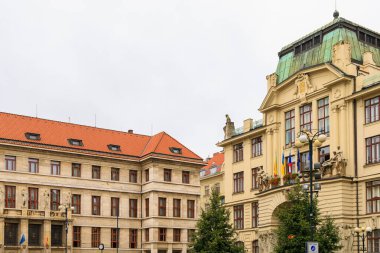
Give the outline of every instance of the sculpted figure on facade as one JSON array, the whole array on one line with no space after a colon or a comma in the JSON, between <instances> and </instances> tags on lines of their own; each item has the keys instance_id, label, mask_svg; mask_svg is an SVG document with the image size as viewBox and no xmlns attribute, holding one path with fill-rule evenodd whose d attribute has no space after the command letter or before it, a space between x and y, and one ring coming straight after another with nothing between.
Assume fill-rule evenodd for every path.
<instances>
[{"instance_id":1,"label":"sculpted figure on facade","mask_svg":"<svg viewBox=\"0 0 380 253\"><path fill-rule=\"evenodd\" d=\"M235 132L234 122L231 121L231 119L227 113L226 116L226 123L223 129L224 131L224 135L225 133L224 139L227 139L233 136L234 130Z\"/></svg>"},{"instance_id":2,"label":"sculpted figure on facade","mask_svg":"<svg viewBox=\"0 0 380 253\"><path fill-rule=\"evenodd\" d=\"M295 79L296 90L294 94L295 96L296 94L297 98L301 98L305 99L306 94L312 92L316 90L316 88L310 81L309 75L304 73L300 73L302 74L298 74L296 80Z\"/></svg>"},{"instance_id":3,"label":"sculpted figure on facade","mask_svg":"<svg viewBox=\"0 0 380 253\"><path fill-rule=\"evenodd\" d=\"M340 226L339 228L340 232L341 240L342 238L341 244L342 248L342 252L352 252L353 243L354 241L352 229L348 226Z\"/></svg>"},{"instance_id":4,"label":"sculpted figure on facade","mask_svg":"<svg viewBox=\"0 0 380 253\"><path fill-rule=\"evenodd\" d=\"M27 200L27 194L25 188L21 191L22 201L22 208L26 208Z\"/></svg>"},{"instance_id":5,"label":"sculpted figure on facade","mask_svg":"<svg viewBox=\"0 0 380 253\"><path fill-rule=\"evenodd\" d=\"M2 187L0 187L0 200L4 200L5 198L3 195L4 192L3 191ZM0 209L1 211L4 207L4 201L0 201Z\"/></svg>"},{"instance_id":6,"label":"sculpted figure on facade","mask_svg":"<svg viewBox=\"0 0 380 253\"><path fill-rule=\"evenodd\" d=\"M44 209L47 210L49 206L50 195L48 190L45 190L43 194L44 205Z\"/></svg>"},{"instance_id":7,"label":"sculpted figure on facade","mask_svg":"<svg viewBox=\"0 0 380 253\"><path fill-rule=\"evenodd\" d=\"M335 175L344 176L346 173L347 159L343 158L343 153L344 152L340 151L340 147L338 147L338 151L334 151L332 157L328 160L322 163L322 175L325 176L330 176Z\"/></svg>"},{"instance_id":8,"label":"sculpted figure on facade","mask_svg":"<svg viewBox=\"0 0 380 253\"><path fill-rule=\"evenodd\" d=\"M273 233L274 232L268 231L259 233L259 248L263 250L263 252L272 252L271 250L273 245L275 244L275 237Z\"/></svg>"},{"instance_id":9,"label":"sculpted figure on facade","mask_svg":"<svg viewBox=\"0 0 380 253\"><path fill-rule=\"evenodd\" d=\"M65 199L64 203L68 206L71 206L71 192L67 192L65 195Z\"/></svg>"},{"instance_id":10,"label":"sculpted figure on facade","mask_svg":"<svg viewBox=\"0 0 380 253\"><path fill-rule=\"evenodd\" d=\"M269 176L261 169L263 168L259 168L257 178L257 182L260 193L261 191L269 189L270 184L269 183Z\"/></svg>"}]
</instances>

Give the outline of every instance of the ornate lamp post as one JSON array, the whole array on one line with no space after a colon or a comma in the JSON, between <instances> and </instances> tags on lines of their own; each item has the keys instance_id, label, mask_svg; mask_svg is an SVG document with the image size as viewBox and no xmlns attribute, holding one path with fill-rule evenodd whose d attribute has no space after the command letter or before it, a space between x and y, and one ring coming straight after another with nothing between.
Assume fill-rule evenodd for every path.
<instances>
[{"instance_id":1,"label":"ornate lamp post","mask_svg":"<svg viewBox=\"0 0 380 253\"><path fill-rule=\"evenodd\" d=\"M310 204L309 217L310 227L311 241L315 240L314 239L314 228L313 205L313 193L318 192L321 188L319 183L313 184L313 172L314 174L313 165L313 144L318 147L322 145L322 144L326 139L326 135L324 135L322 131L318 131L314 133L305 130L301 130L295 144L298 148L303 146L305 144L309 144L309 186L306 184L302 186L303 190L310 192ZM315 169L319 169L320 166L319 163L315 165Z\"/></svg>"},{"instance_id":2,"label":"ornate lamp post","mask_svg":"<svg viewBox=\"0 0 380 253\"><path fill-rule=\"evenodd\" d=\"M74 207L66 204L62 205L61 204L58 208L60 209L60 211L65 213L65 231L66 235L65 240L65 253L69 252L68 251L68 228L69 224L68 217L68 210L74 210Z\"/></svg>"},{"instance_id":3,"label":"ornate lamp post","mask_svg":"<svg viewBox=\"0 0 380 253\"><path fill-rule=\"evenodd\" d=\"M365 238L368 238L369 233L373 232L371 227L366 227L368 228L363 227L359 228L360 227L355 227L354 230L358 238L358 244L359 246L358 253L361 249L363 253L366 251L365 244ZM360 242L359 237L362 241L362 247L360 250Z\"/></svg>"}]
</instances>

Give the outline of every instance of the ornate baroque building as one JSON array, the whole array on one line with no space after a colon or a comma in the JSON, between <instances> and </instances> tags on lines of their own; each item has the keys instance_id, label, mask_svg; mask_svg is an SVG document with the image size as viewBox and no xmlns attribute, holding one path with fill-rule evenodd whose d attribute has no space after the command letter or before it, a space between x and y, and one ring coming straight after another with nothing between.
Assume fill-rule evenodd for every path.
<instances>
[{"instance_id":1,"label":"ornate baroque building","mask_svg":"<svg viewBox=\"0 0 380 253\"><path fill-rule=\"evenodd\" d=\"M106 249L102 252L132 252L173 253L186 252L198 215L200 199L199 169L205 165L202 159L166 133L162 132L153 136L134 134L133 131L122 132L4 113L0 113L0 253L28 252L32 253L69 252L98 252L98 246L103 243Z\"/></svg>"},{"instance_id":2,"label":"ornate baroque building","mask_svg":"<svg viewBox=\"0 0 380 253\"><path fill-rule=\"evenodd\" d=\"M263 116L263 121L245 120L242 128L235 128L234 124L228 116L224 130L226 138L217 144L225 150L223 183L225 203L231 210L231 220L238 232L239 240L244 243L247 252L260 253L273 252L273 232L278 222L274 214L279 206L286 202L286 193L293 181L290 177L279 181L273 180L274 169L277 164L277 174L282 176L281 167L283 155L287 171L297 174L297 159L299 155L301 170L308 165L309 146L305 145L298 150L295 146L297 138L301 130L322 131L328 136L326 142L313 145L313 161L322 163L319 197L319 205L322 215L331 215L339 226L342 238L342 252L353 252L358 250L358 244L353 233L354 226L370 227L374 230L368 239L368 252L379 252L380 230L380 34L335 15L334 20L326 25L283 48L279 53L279 60L276 72L267 77L267 94L259 109ZM202 193L205 186L202 179Z\"/></svg>"}]
</instances>

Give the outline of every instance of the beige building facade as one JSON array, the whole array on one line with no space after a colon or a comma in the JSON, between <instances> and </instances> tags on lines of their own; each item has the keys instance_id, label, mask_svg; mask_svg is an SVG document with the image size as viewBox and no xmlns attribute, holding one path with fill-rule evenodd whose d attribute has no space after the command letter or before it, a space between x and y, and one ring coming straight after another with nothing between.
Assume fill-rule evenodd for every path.
<instances>
[{"instance_id":1,"label":"beige building facade","mask_svg":"<svg viewBox=\"0 0 380 253\"><path fill-rule=\"evenodd\" d=\"M278 222L274 214L277 208L286 202L286 193L301 172L308 167L309 145L297 148L297 138L303 129L315 133L321 130L327 137L326 141L313 145L313 162L321 164L321 189L318 194L319 206L322 216L331 215L339 227L342 239L342 252L357 252L360 246L353 234L353 227L371 227L373 231L368 238L368 252L380 252L379 244L380 240L380 89L380 34L342 18L336 15L333 21L282 49L279 54L279 61L276 72L267 77L267 94L259 109L263 116L263 120L255 121L251 119L245 120L240 128L236 128L228 115L224 126L225 138L217 144L225 150L223 183L226 206L231 209L231 220L238 232L239 241L243 242L247 252L260 253L273 252L274 232ZM301 179L301 183L308 183L308 179ZM202 190L205 184L201 181Z\"/></svg>"},{"instance_id":2,"label":"beige building facade","mask_svg":"<svg viewBox=\"0 0 380 253\"><path fill-rule=\"evenodd\" d=\"M127 133L4 113L0 114L0 253L33 252L100 252L98 246L103 243L105 247L104 252L165 252L180 253L187 252L187 246L193 232L200 207L199 169L205 165L202 159L169 135L163 132L153 136L138 135L131 131Z\"/></svg>"}]
</instances>

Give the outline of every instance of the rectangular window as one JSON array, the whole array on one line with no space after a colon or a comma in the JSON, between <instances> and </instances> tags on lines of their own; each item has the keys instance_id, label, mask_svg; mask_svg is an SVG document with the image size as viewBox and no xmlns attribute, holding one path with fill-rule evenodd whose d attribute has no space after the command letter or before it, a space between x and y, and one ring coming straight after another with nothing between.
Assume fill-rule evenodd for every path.
<instances>
[{"instance_id":1,"label":"rectangular window","mask_svg":"<svg viewBox=\"0 0 380 253\"><path fill-rule=\"evenodd\" d=\"M208 184L206 187L205 185L205 196L209 196L210 192Z\"/></svg>"},{"instance_id":2,"label":"rectangular window","mask_svg":"<svg viewBox=\"0 0 380 253\"><path fill-rule=\"evenodd\" d=\"M220 183L216 183L215 186L215 192L218 194L220 194Z\"/></svg>"},{"instance_id":3,"label":"rectangular window","mask_svg":"<svg viewBox=\"0 0 380 253\"><path fill-rule=\"evenodd\" d=\"M145 216L148 217L149 217L149 198L146 198L145 201Z\"/></svg>"},{"instance_id":4,"label":"rectangular window","mask_svg":"<svg viewBox=\"0 0 380 253\"><path fill-rule=\"evenodd\" d=\"M4 233L4 237L5 245L8 246L17 246L18 244L18 235L19 225L20 224L16 223L5 222Z\"/></svg>"},{"instance_id":5,"label":"rectangular window","mask_svg":"<svg viewBox=\"0 0 380 253\"><path fill-rule=\"evenodd\" d=\"M252 205L252 227L254 228L258 227L259 209L258 211L259 205L258 207L258 202L253 202Z\"/></svg>"},{"instance_id":6,"label":"rectangular window","mask_svg":"<svg viewBox=\"0 0 380 253\"><path fill-rule=\"evenodd\" d=\"M94 248L98 248L98 247L100 243L101 232L101 228L99 227L92 227L91 232L91 247Z\"/></svg>"},{"instance_id":7,"label":"rectangular window","mask_svg":"<svg viewBox=\"0 0 380 253\"><path fill-rule=\"evenodd\" d=\"M191 183L190 182L190 171L182 171L182 183L187 184Z\"/></svg>"},{"instance_id":8,"label":"rectangular window","mask_svg":"<svg viewBox=\"0 0 380 253\"><path fill-rule=\"evenodd\" d=\"M102 167L93 165L92 168L92 179L100 179L101 177L101 168Z\"/></svg>"},{"instance_id":9,"label":"rectangular window","mask_svg":"<svg viewBox=\"0 0 380 253\"><path fill-rule=\"evenodd\" d=\"M318 149L319 162L322 164L324 162L330 159L330 147L328 146L324 146L326 147L322 147Z\"/></svg>"},{"instance_id":10,"label":"rectangular window","mask_svg":"<svg viewBox=\"0 0 380 253\"><path fill-rule=\"evenodd\" d=\"M28 159L29 167L29 172L32 173L38 173L39 171L39 161L38 159L30 158Z\"/></svg>"},{"instance_id":11,"label":"rectangular window","mask_svg":"<svg viewBox=\"0 0 380 253\"><path fill-rule=\"evenodd\" d=\"M253 139L252 140L252 157L254 157L261 156L262 154L262 137L260 136L261 137L257 137Z\"/></svg>"},{"instance_id":12,"label":"rectangular window","mask_svg":"<svg viewBox=\"0 0 380 253\"><path fill-rule=\"evenodd\" d=\"M5 164L6 170L12 171L16 171L16 157L14 156L5 156Z\"/></svg>"},{"instance_id":13,"label":"rectangular window","mask_svg":"<svg viewBox=\"0 0 380 253\"><path fill-rule=\"evenodd\" d=\"M380 229L374 229L372 232L367 234L368 235L367 239L368 251L366 252L371 253L380 252Z\"/></svg>"},{"instance_id":14,"label":"rectangular window","mask_svg":"<svg viewBox=\"0 0 380 253\"><path fill-rule=\"evenodd\" d=\"M257 168L253 168L252 171L252 189L258 189L258 172L260 168L261 167L255 167Z\"/></svg>"},{"instance_id":15,"label":"rectangular window","mask_svg":"<svg viewBox=\"0 0 380 253\"><path fill-rule=\"evenodd\" d=\"M119 177L120 169L118 168L111 168L111 180L114 181L119 181Z\"/></svg>"},{"instance_id":16,"label":"rectangular window","mask_svg":"<svg viewBox=\"0 0 380 253\"><path fill-rule=\"evenodd\" d=\"M59 209L60 203L60 190L54 189L52 189L51 192L51 210L56 211L60 210Z\"/></svg>"},{"instance_id":17,"label":"rectangular window","mask_svg":"<svg viewBox=\"0 0 380 253\"><path fill-rule=\"evenodd\" d=\"M380 211L380 180L376 181L366 182L366 194L367 212L368 214L373 213L379 213Z\"/></svg>"},{"instance_id":18,"label":"rectangular window","mask_svg":"<svg viewBox=\"0 0 380 253\"><path fill-rule=\"evenodd\" d=\"M15 208L16 198L16 186L5 186L5 208Z\"/></svg>"},{"instance_id":19,"label":"rectangular window","mask_svg":"<svg viewBox=\"0 0 380 253\"><path fill-rule=\"evenodd\" d=\"M166 216L166 198L159 198L159 216Z\"/></svg>"},{"instance_id":20,"label":"rectangular window","mask_svg":"<svg viewBox=\"0 0 380 253\"><path fill-rule=\"evenodd\" d=\"M77 226L73 226L73 247L81 247L81 227Z\"/></svg>"},{"instance_id":21,"label":"rectangular window","mask_svg":"<svg viewBox=\"0 0 380 253\"><path fill-rule=\"evenodd\" d=\"M186 241L191 242L193 242L195 231L194 229L188 229L187 232L188 239L187 237L188 240Z\"/></svg>"},{"instance_id":22,"label":"rectangular window","mask_svg":"<svg viewBox=\"0 0 380 253\"><path fill-rule=\"evenodd\" d=\"M33 224L29 223L28 226L28 245L31 246L40 246L41 244L41 224Z\"/></svg>"},{"instance_id":23,"label":"rectangular window","mask_svg":"<svg viewBox=\"0 0 380 253\"><path fill-rule=\"evenodd\" d=\"M295 110L292 110L285 113L285 141L286 147L295 143Z\"/></svg>"},{"instance_id":24,"label":"rectangular window","mask_svg":"<svg viewBox=\"0 0 380 253\"><path fill-rule=\"evenodd\" d=\"M173 241L176 242L180 242L181 240L181 229L178 229L174 228L173 231Z\"/></svg>"},{"instance_id":25,"label":"rectangular window","mask_svg":"<svg viewBox=\"0 0 380 253\"><path fill-rule=\"evenodd\" d=\"M81 177L81 164L75 163L73 163L72 166L72 176L75 177Z\"/></svg>"},{"instance_id":26,"label":"rectangular window","mask_svg":"<svg viewBox=\"0 0 380 253\"><path fill-rule=\"evenodd\" d=\"M195 216L195 200L187 200L187 218L194 218Z\"/></svg>"},{"instance_id":27,"label":"rectangular window","mask_svg":"<svg viewBox=\"0 0 380 253\"><path fill-rule=\"evenodd\" d=\"M129 182L133 183L137 183L137 170L130 170L129 173Z\"/></svg>"},{"instance_id":28,"label":"rectangular window","mask_svg":"<svg viewBox=\"0 0 380 253\"><path fill-rule=\"evenodd\" d=\"M327 97L317 101L318 105L318 130L322 132L327 135L329 134L330 127L329 122L329 98Z\"/></svg>"},{"instance_id":29,"label":"rectangular window","mask_svg":"<svg viewBox=\"0 0 380 253\"><path fill-rule=\"evenodd\" d=\"M111 216L119 216L119 198L111 197Z\"/></svg>"},{"instance_id":30,"label":"rectangular window","mask_svg":"<svg viewBox=\"0 0 380 253\"><path fill-rule=\"evenodd\" d=\"M112 228L111 231L111 248L118 248L119 246L119 232L117 228Z\"/></svg>"},{"instance_id":31,"label":"rectangular window","mask_svg":"<svg viewBox=\"0 0 380 253\"><path fill-rule=\"evenodd\" d=\"M149 228L147 228L143 231L145 231L145 241L147 242L151 241L149 239Z\"/></svg>"},{"instance_id":32,"label":"rectangular window","mask_svg":"<svg viewBox=\"0 0 380 253\"><path fill-rule=\"evenodd\" d=\"M60 162L58 161L51 161L51 175L60 175Z\"/></svg>"},{"instance_id":33,"label":"rectangular window","mask_svg":"<svg viewBox=\"0 0 380 253\"><path fill-rule=\"evenodd\" d=\"M166 241L166 228L159 228L159 241Z\"/></svg>"},{"instance_id":34,"label":"rectangular window","mask_svg":"<svg viewBox=\"0 0 380 253\"><path fill-rule=\"evenodd\" d=\"M242 205L238 205L233 207L234 215L234 225L235 229L243 229L244 227L244 206Z\"/></svg>"},{"instance_id":35,"label":"rectangular window","mask_svg":"<svg viewBox=\"0 0 380 253\"><path fill-rule=\"evenodd\" d=\"M171 169L164 169L164 181L170 182L171 181L171 177L172 171Z\"/></svg>"},{"instance_id":36,"label":"rectangular window","mask_svg":"<svg viewBox=\"0 0 380 253\"><path fill-rule=\"evenodd\" d=\"M81 212L81 195L75 194L73 194L72 197L72 206L74 209L72 211L73 214L80 214Z\"/></svg>"},{"instance_id":37,"label":"rectangular window","mask_svg":"<svg viewBox=\"0 0 380 253\"><path fill-rule=\"evenodd\" d=\"M180 217L181 215L181 199L173 199L173 217Z\"/></svg>"},{"instance_id":38,"label":"rectangular window","mask_svg":"<svg viewBox=\"0 0 380 253\"><path fill-rule=\"evenodd\" d=\"M92 196L92 215L100 215L101 208L100 203L101 199L100 196Z\"/></svg>"},{"instance_id":39,"label":"rectangular window","mask_svg":"<svg viewBox=\"0 0 380 253\"><path fill-rule=\"evenodd\" d=\"M233 162L236 162L243 161L243 143L238 143L240 144L233 145Z\"/></svg>"},{"instance_id":40,"label":"rectangular window","mask_svg":"<svg viewBox=\"0 0 380 253\"><path fill-rule=\"evenodd\" d=\"M244 172L242 171L243 172L234 173L233 175L234 189L234 193L244 192Z\"/></svg>"},{"instance_id":41,"label":"rectangular window","mask_svg":"<svg viewBox=\"0 0 380 253\"><path fill-rule=\"evenodd\" d=\"M376 163L380 162L380 135L372 137L369 138L366 138L366 161L367 164Z\"/></svg>"},{"instance_id":42,"label":"rectangular window","mask_svg":"<svg viewBox=\"0 0 380 253\"><path fill-rule=\"evenodd\" d=\"M28 188L28 209L38 209L38 188Z\"/></svg>"},{"instance_id":43,"label":"rectangular window","mask_svg":"<svg viewBox=\"0 0 380 253\"><path fill-rule=\"evenodd\" d=\"M136 202L139 200L135 199L130 199L129 202L129 216L132 217L137 218L137 207L138 203Z\"/></svg>"},{"instance_id":44,"label":"rectangular window","mask_svg":"<svg viewBox=\"0 0 380 253\"><path fill-rule=\"evenodd\" d=\"M150 180L149 177L149 169L146 169L145 172L145 182L148 182Z\"/></svg>"},{"instance_id":45,"label":"rectangular window","mask_svg":"<svg viewBox=\"0 0 380 253\"><path fill-rule=\"evenodd\" d=\"M300 129L303 130L311 131L312 127L312 106L311 104L307 104L301 107L300 108Z\"/></svg>"},{"instance_id":46,"label":"rectangular window","mask_svg":"<svg viewBox=\"0 0 380 253\"><path fill-rule=\"evenodd\" d=\"M132 248L137 248L137 229L130 229L129 232L129 240L130 242L129 247Z\"/></svg>"},{"instance_id":47,"label":"rectangular window","mask_svg":"<svg viewBox=\"0 0 380 253\"><path fill-rule=\"evenodd\" d=\"M51 246L56 247L63 246L63 241L62 237L63 233L63 225L53 225L52 223L51 228Z\"/></svg>"},{"instance_id":48,"label":"rectangular window","mask_svg":"<svg viewBox=\"0 0 380 253\"><path fill-rule=\"evenodd\" d=\"M254 240L252 243L252 253L259 253L259 245L258 240Z\"/></svg>"}]
</instances>

